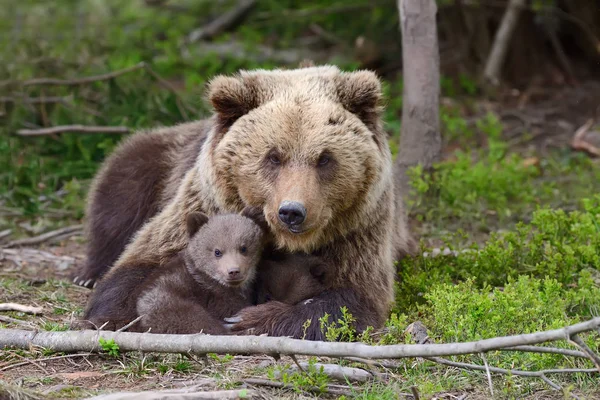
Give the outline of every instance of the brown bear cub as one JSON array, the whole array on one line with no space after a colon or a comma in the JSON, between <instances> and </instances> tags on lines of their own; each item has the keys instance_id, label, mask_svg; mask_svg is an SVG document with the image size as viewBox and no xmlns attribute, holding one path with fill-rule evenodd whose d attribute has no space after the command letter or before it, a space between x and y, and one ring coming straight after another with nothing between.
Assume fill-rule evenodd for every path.
<instances>
[{"instance_id":1,"label":"brown bear cub","mask_svg":"<svg viewBox=\"0 0 600 400\"><path fill-rule=\"evenodd\" d=\"M190 333L227 334L224 319L232 316L245 307L273 299L288 304L295 304L322 292L325 267L317 258L299 255L280 255L272 254L259 266L266 239L266 222L256 210L246 209L241 215L233 214L218 215L210 218L201 213L192 213L187 217L188 246L169 261L165 267L155 271L142 285L137 302L137 313L142 317L136 329L156 333Z\"/></svg>"},{"instance_id":2,"label":"brown bear cub","mask_svg":"<svg viewBox=\"0 0 600 400\"><path fill-rule=\"evenodd\" d=\"M165 267L155 271L144 283L137 300L137 314L142 316L138 329L149 330L154 333L194 333L201 332L215 334L225 334L222 319L233 315L245 306L251 304L254 288L253 283L264 245L265 231L243 211L243 215L233 214L216 215L210 218L201 213L191 213L187 219L187 227L189 242L187 247L166 263Z\"/></svg>"}]
</instances>

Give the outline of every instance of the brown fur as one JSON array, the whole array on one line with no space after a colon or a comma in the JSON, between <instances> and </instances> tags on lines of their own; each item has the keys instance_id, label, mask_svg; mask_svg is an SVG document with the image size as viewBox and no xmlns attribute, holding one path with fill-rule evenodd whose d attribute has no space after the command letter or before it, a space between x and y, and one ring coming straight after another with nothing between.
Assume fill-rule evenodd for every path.
<instances>
[{"instance_id":1,"label":"brown fur","mask_svg":"<svg viewBox=\"0 0 600 400\"><path fill-rule=\"evenodd\" d=\"M374 74L366 71L343 73L334 67L317 67L283 71L245 71L234 77L216 77L209 86L209 98L217 113L210 123L197 125L209 129L198 133L196 144L205 131L207 138L193 166L184 175L168 203L161 204L151 191L145 202L161 205L154 217L147 211L147 223L138 231L91 298L86 316L92 320L128 306L123 298L108 299L102 294L113 285L129 287L132 273L149 265L159 266L186 246L185 219L191 212L202 211L210 215L221 212L238 212L246 206L262 207L277 247L285 251L305 251L321 258L328 266L328 288L307 304L279 307L277 301L259 305L241 312L244 321L235 328L239 330L253 328L255 332L301 337L304 333L301 326L307 318L314 321L306 333L309 339L323 338L316 321L326 312L335 319L340 317L339 307L345 305L357 320L358 327L383 325L393 300L393 253L406 253L410 242L403 215L395 203L391 157L380 119L380 84ZM282 200L302 203L306 209L306 217L296 234L278 220L278 209ZM116 153L124 159L132 156L138 149L121 147ZM160 175L169 177L177 165L185 164L187 160L178 160ZM98 179L108 185L115 179L109 172ZM92 231L91 235L106 239L108 232ZM177 138L182 127L173 127L170 134ZM163 190L168 179L161 179L155 185ZM130 196L139 201L138 192L130 191ZM323 156L329 157L329 162L322 164ZM124 228L115 223L111 229ZM95 265L93 258L88 265Z\"/></svg>"}]
</instances>

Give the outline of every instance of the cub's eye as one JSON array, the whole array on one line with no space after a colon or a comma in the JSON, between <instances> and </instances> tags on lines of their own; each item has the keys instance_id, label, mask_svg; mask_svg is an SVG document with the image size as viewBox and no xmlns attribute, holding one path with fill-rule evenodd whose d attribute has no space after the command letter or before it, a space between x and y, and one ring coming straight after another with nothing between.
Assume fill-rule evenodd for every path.
<instances>
[{"instance_id":1,"label":"cub's eye","mask_svg":"<svg viewBox=\"0 0 600 400\"><path fill-rule=\"evenodd\" d=\"M319 158L318 163L319 166L323 166L327 165L330 161L330 156L326 154L324 154Z\"/></svg>"},{"instance_id":2,"label":"cub's eye","mask_svg":"<svg viewBox=\"0 0 600 400\"><path fill-rule=\"evenodd\" d=\"M247 248L246 246L242 246L240 249L240 251L243 255L244 254L247 252Z\"/></svg>"},{"instance_id":3,"label":"cub's eye","mask_svg":"<svg viewBox=\"0 0 600 400\"><path fill-rule=\"evenodd\" d=\"M270 163L275 165L279 165L281 162L280 157L276 154L270 154L268 158Z\"/></svg>"},{"instance_id":4,"label":"cub's eye","mask_svg":"<svg viewBox=\"0 0 600 400\"><path fill-rule=\"evenodd\" d=\"M217 258L220 258L222 256L222 252L218 249L215 249L214 253Z\"/></svg>"}]
</instances>

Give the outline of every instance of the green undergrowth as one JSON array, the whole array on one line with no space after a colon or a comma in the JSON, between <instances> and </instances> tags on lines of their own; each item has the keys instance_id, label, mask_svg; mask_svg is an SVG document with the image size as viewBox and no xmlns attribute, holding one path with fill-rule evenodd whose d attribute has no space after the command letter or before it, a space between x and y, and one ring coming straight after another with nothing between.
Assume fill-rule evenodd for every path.
<instances>
[{"instance_id":1,"label":"green undergrowth","mask_svg":"<svg viewBox=\"0 0 600 400\"><path fill-rule=\"evenodd\" d=\"M502 137L502 126L496 116L489 114L477 121L477 128L488 144L482 148L456 151L450 158L435 165L432 171L424 171L422 167L417 167L410 171L413 194L410 204L410 214L424 225L447 228L441 232L463 230L489 232L502 228L510 227L516 221L529 220L533 211L540 205L562 208L575 208L581 198L600 191L600 166L584 155L567 152L556 151L541 159L536 156L527 156L511 151L509 145ZM435 236L438 232L424 232Z\"/></svg>"}]
</instances>

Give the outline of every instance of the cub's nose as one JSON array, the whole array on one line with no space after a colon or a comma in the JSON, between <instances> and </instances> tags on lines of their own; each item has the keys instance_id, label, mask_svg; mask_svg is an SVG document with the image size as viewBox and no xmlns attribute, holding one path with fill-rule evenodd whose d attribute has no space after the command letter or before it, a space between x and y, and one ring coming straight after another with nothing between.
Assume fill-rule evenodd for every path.
<instances>
[{"instance_id":1,"label":"cub's nose","mask_svg":"<svg viewBox=\"0 0 600 400\"><path fill-rule=\"evenodd\" d=\"M295 225L299 225L303 223L306 218L307 211L305 207L301 203L293 201L283 201L280 205L278 212L280 220L287 225L291 226Z\"/></svg>"},{"instance_id":2,"label":"cub's nose","mask_svg":"<svg viewBox=\"0 0 600 400\"><path fill-rule=\"evenodd\" d=\"M228 279L231 280L239 280L241 277L240 269L238 268L232 268L228 269Z\"/></svg>"}]
</instances>

